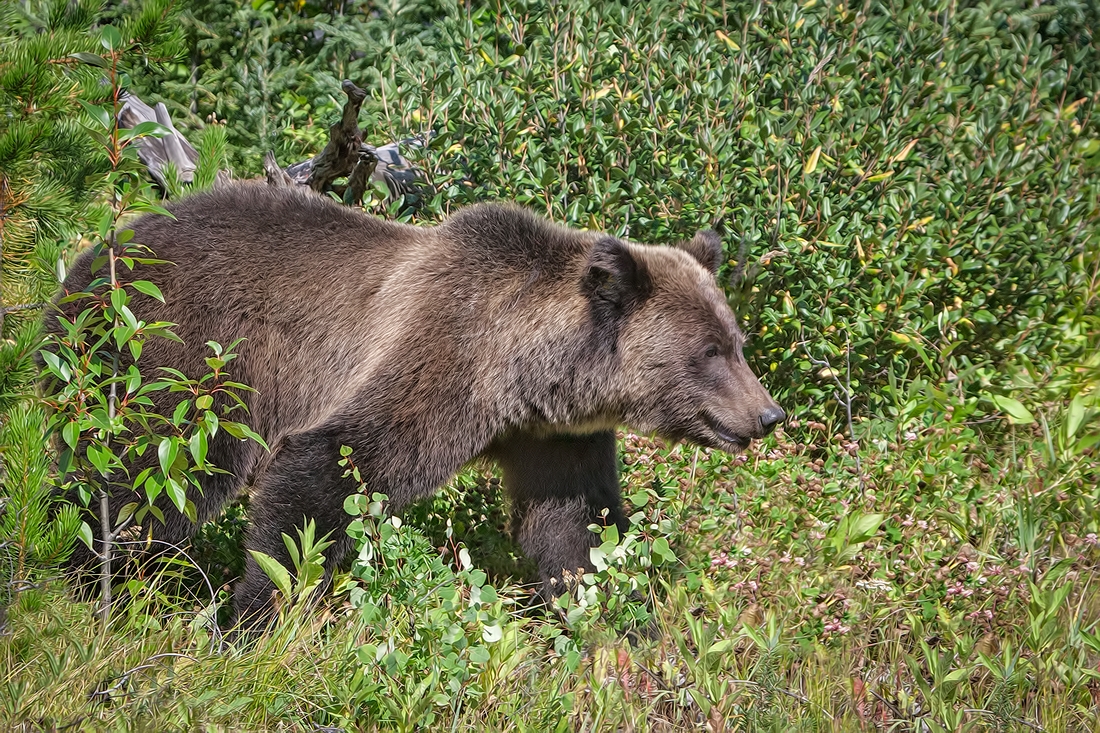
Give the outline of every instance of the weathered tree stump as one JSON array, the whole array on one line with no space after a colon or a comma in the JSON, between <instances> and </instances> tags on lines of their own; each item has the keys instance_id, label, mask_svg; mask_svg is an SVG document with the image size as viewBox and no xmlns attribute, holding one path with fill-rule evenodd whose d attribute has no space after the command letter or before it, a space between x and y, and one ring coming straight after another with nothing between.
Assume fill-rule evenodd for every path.
<instances>
[{"instance_id":1,"label":"weathered tree stump","mask_svg":"<svg viewBox=\"0 0 1100 733\"><path fill-rule=\"evenodd\" d=\"M366 97L366 92L349 80L343 80L342 89L348 98L340 121L329 127L329 141L323 151L311 160L289 166L286 171L295 182L309 186L315 191L322 193L330 189L332 182L338 178L349 176L359 162L359 151L363 144L361 131L358 125L358 117L362 104Z\"/></svg>"}]
</instances>

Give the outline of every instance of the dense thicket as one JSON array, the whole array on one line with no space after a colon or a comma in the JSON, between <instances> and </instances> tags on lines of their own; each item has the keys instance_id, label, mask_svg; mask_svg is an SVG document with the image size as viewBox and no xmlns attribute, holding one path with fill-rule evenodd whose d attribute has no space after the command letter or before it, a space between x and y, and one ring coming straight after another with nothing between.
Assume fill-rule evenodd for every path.
<instances>
[{"instance_id":1,"label":"dense thicket","mask_svg":"<svg viewBox=\"0 0 1100 733\"><path fill-rule=\"evenodd\" d=\"M32 0L0 6L0 306L0 570L0 603L19 597L9 640L0 617L0 718L62 726L84 721L157 720L164 727L382 725L410 729L453 718L456 727L640 728L656 720L670 727L953 730L1088 729L1097 723L1096 569L1100 567L1100 428L1100 122L1100 12L1094 2L895 0L884 2L574 2L97 0ZM370 143L420 138L402 151L427 173L432 193L415 213L387 211L378 196L367 207L429 224L461 205L489 199L512 199L568 224L661 243L713 225L728 247L722 275L746 325L749 359L795 420L743 461L626 436L624 482L641 531L619 554L608 536L600 572L560 623L515 612L524 601L495 478L469 470L445 494L392 523L366 494L348 501L365 561L341 581L346 603L323 633L304 616L319 573L319 546L301 535L300 565L277 576L290 614L279 634L253 652L225 655L207 603L241 558L223 529L206 525L198 554L220 559L201 603L180 599L170 573L132 577L109 633L88 634L88 606L39 590L75 531L75 514L47 520L54 479L43 409L33 395L39 312L74 250L115 236L92 225L144 196L108 160L102 58L108 23L126 45L124 83L151 104L160 101L204 155L203 181L223 159L238 177L256 176L269 149L283 166L317 154L344 101L343 78L369 90L360 121ZM623 623L650 614L627 591L646 587L663 636L647 649L615 647ZM179 413L172 466L203 452L180 432L199 423ZM98 445L116 448L129 428L118 421ZM103 305L102 329L118 331L118 313Z\"/></svg>"},{"instance_id":2,"label":"dense thicket","mask_svg":"<svg viewBox=\"0 0 1100 733\"><path fill-rule=\"evenodd\" d=\"M957 6L934 2L876 3L862 8L817 3L698 5L521 2L477 7L425 3L288 7L267 3L241 7L191 5L191 64L178 67L175 81L157 87L193 125L205 116L227 121L241 172L254 172L263 150L274 147L286 163L320 147L325 123L336 114L339 79L349 77L371 90L363 127L379 140L435 135L421 159L442 195L421 215L431 218L458 204L490 198L516 199L561 220L659 242L713 224L726 234L732 272L743 245L749 262L732 291L749 326L754 360L785 400L803 406L831 400L833 385L820 360L846 373L859 403L875 412L906 403L911 380L950 383L972 396L1029 360L1050 363L1081 355L1080 318L1096 306L1075 297L1095 271L1100 135L1092 110L1099 84L1092 5L1065 2L1040 7L1009 1Z\"/></svg>"}]
</instances>

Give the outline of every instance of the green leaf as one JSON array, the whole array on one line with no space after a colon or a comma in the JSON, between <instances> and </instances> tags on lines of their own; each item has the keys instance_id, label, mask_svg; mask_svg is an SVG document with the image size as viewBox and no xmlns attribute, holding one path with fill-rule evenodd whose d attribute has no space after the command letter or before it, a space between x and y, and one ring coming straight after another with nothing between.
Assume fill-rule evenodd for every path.
<instances>
[{"instance_id":1,"label":"green leaf","mask_svg":"<svg viewBox=\"0 0 1100 733\"><path fill-rule=\"evenodd\" d=\"M122 38L117 28L111 25L105 25L100 28L100 42L103 47L108 50L116 50L121 48L123 44Z\"/></svg>"},{"instance_id":2,"label":"green leaf","mask_svg":"<svg viewBox=\"0 0 1100 733\"><path fill-rule=\"evenodd\" d=\"M77 447L80 432L78 423L76 421L72 421L65 424L62 429L62 436L65 443L74 451L78 448Z\"/></svg>"},{"instance_id":3,"label":"green leaf","mask_svg":"<svg viewBox=\"0 0 1100 733\"><path fill-rule=\"evenodd\" d=\"M1066 438L1073 438L1077 433L1084 420L1085 414L1085 404L1084 395L1079 394L1072 399L1067 412L1066 423Z\"/></svg>"},{"instance_id":4,"label":"green leaf","mask_svg":"<svg viewBox=\"0 0 1100 733\"><path fill-rule=\"evenodd\" d=\"M368 498L362 494L356 493L346 497L344 503L344 512L350 515L357 516L366 513L369 503Z\"/></svg>"},{"instance_id":5,"label":"green leaf","mask_svg":"<svg viewBox=\"0 0 1100 733\"><path fill-rule=\"evenodd\" d=\"M193 457L197 467L201 468L205 467L205 458L208 450L207 439L207 434L202 430L196 430L192 435L189 441L189 449Z\"/></svg>"},{"instance_id":6,"label":"green leaf","mask_svg":"<svg viewBox=\"0 0 1100 733\"><path fill-rule=\"evenodd\" d=\"M115 312L121 315L122 309L125 307L129 300L129 296L123 288L116 288L111 291L110 301Z\"/></svg>"},{"instance_id":7,"label":"green leaf","mask_svg":"<svg viewBox=\"0 0 1100 733\"><path fill-rule=\"evenodd\" d=\"M274 583L287 603L292 602L292 584L291 577L287 569L271 556L256 550L249 550L251 554L267 577Z\"/></svg>"},{"instance_id":8,"label":"green leaf","mask_svg":"<svg viewBox=\"0 0 1100 733\"><path fill-rule=\"evenodd\" d=\"M979 309L972 315L975 322L987 325L993 324L997 322L996 318L990 311L983 309Z\"/></svg>"},{"instance_id":9,"label":"green leaf","mask_svg":"<svg viewBox=\"0 0 1100 733\"><path fill-rule=\"evenodd\" d=\"M41 351L41 355L49 370L53 374L66 383L71 375L67 365L63 365L57 355L49 351Z\"/></svg>"},{"instance_id":10,"label":"green leaf","mask_svg":"<svg viewBox=\"0 0 1100 733\"><path fill-rule=\"evenodd\" d=\"M164 487L169 497L179 512L184 513L187 500L185 489L176 479L169 477L166 481Z\"/></svg>"},{"instance_id":11,"label":"green leaf","mask_svg":"<svg viewBox=\"0 0 1100 733\"><path fill-rule=\"evenodd\" d=\"M93 534L90 526L86 521L82 521L78 531L78 537L90 550L95 551Z\"/></svg>"},{"instance_id":12,"label":"green leaf","mask_svg":"<svg viewBox=\"0 0 1100 733\"><path fill-rule=\"evenodd\" d=\"M692 699L705 717L709 717L713 706L711 701L707 697L705 692L695 687L689 687L688 692Z\"/></svg>"},{"instance_id":13,"label":"green leaf","mask_svg":"<svg viewBox=\"0 0 1100 733\"><path fill-rule=\"evenodd\" d=\"M841 565L850 561L857 556L862 547L862 543L856 543L843 546L838 553L835 559L836 564Z\"/></svg>"},{"instance_id":14,"label":"green leaf","mask_svg":"<svg viewBox=\"0 0 1100 733\"><path fill-rule=\"evenodd\" d=\"M94 105L82 99L77 100L96 124L103 130L107 131L111 129L111 115L108 110L100 106ZM104 236L106 232L101 232Z\"/></svg>"},{"instance_id":15,"label":"green leaf","mask_svg":"<svg viewBox=\"0 0 1100 733\"><path fill-rule=\"evenodd\" d=\"M91 463L93 464L101 476L107 477L110 472L110 465L112 457L111 451L106 447L92 443L87 446L86 454Z\"/></svg>"},{"instance_id":16,"label":"green leaf","mask_svg":"<svg viewBox=\"0 0 1100 733\"><path fill-rule=\"evenodd\" d=\"M768 650L769 646L768 641L760 631L747 624L741 626L741 631L750 638L757 647L762 650Z\"/></svg>"},{"instance_id":17,"label":"green leaf","mask_svg":"<svg viewBox=\"0 0 1100 733\"><path fill-rule=\"evenodd\" d=\"M120 509L116 518L116 522L115 526L117 527L121 525L133 515L139 507L138 502L129 502Z\"/></svg>"},{"instance_id":18,"label":"green leaf","mask_svg":"<svg viewBox=\"0 0 1100 733\"><path fill-rule=\"evenodd\" d=\"M263 438L253 431L247 426L241 423L226 421L223 420L220 425L231 435L240 439L252 439L267 450L271 450Z\"/></svg>"},{"instance_id":19,"label":"green leaf","mask_svg":"<svg viewBox=\"0 0 1100 733\"><path fill-rule=\"evenodd\" d=\"M160 441L158 448L158 461L164 476L169 477L178 449L176 439L177 438L167 437Z\"/></svg>"},{"instance_id":20,"label":"green leaf","mask_svg":"<svg viewBox=\"0 0 1100 733\"><path fill-rule=\"evenodd\" d=\"M146 280L138 280L131 283L134 288L139 291L162 302L165 300L161 291L158 286L151 282Z\"/></svg>"},{"instance_id":21,"label":"green leaf","mask_svg":"<svg viewBox=\"0 0 1100 733\"><path fill-rule=\"evenodd\" d=\"M1018 424L1030 424L1035 422L1035 419L1031 412L1018 401L1010 397L999 395L991 395L990 398L996 408L1007 415L1011 423Z\"/></svg>"},{"instance_id":22,"label":"green leaf","mask_svg":"<svg viewBox=\"0 0 1100 733\"><path fill-rule=\"evenodd\" d=\"M675 562L677 558L675 554L671 549L667 538L663 537L659 537L653 540L652 547L652 552L660 557L665 562Z\"/></svg>"},{"instance_id":23,"label":"green leaf","mask_svg":"<svg viewBox=\"0 0 1100 733\"><path fill-rule=\"evenodd\" d=\"M162 492L164 484L155 476L150 475L144 482L144 492L150 505L155 502Z\"/></svg>"},{"instance_id":24,"label":"green leaf","mask_svg":"<svg viewBox=\"0 0 1100 733\"><path fill-rule=\"evenodd\" d=\"M178 427L183 424L191 405L190 399L184 399L178 404L173 413L171 420L172 424Z\"/></svg>"},{"instance_id":25,"label":"green leaf","mask_svg":"<svg viewBox=\"0 0 1100 733\"><path fill-rule=\"evenodd\" d=\"M1088 435L1080 440L1077 445L1077 449L1079 453L1084 453L1100 443L1100 433Z\"/></svg>"},{"instance_id":26,"label":"green leaf","mask_svg":"<svg viewBox=\"0 0 1100 733\"><path fill-rule=\"evenodd\" d=\"M849 543L862 543L874 536L886 515L880 513L859 515L850 523L848 539Z\"/></svg>"},{"instance_id":27,"label":"green leaf","mask_svg":"<svg viewBox=\"0 0 1100 733\"><path fill-rule=\"evenodd\" d=\"M140 200L132 202L129 208L130 212L154 213L174 219L175 217L165 208L147 201ZM143 264L147 264L157 262L162 263L165 261L159 260L143 260L135 257L135 261Z\"/></svg>"},{"instance_id":28,"label":"green leaf","mask_svg":"<svg viewBox=\"0 0 1100 733\"><path fill-rule=\"evenodd\" d=\"M119 312L124 322L128 328L128 332L124 340L128 340L138 329L140 327L136 317L128 307L124 305Z\"/></svg>"},{"instance_id":29,"label":"green leaf","mask_svg":"<svg viewBox=\"0 0 1100 733\"><path fill-rule=\"evenodd\" d=\"M607 555L605 551L599 547L591 547L589 551L589 557L590 561L595 568L597 572L602 572L606 570L608 566L606 559Z\"/></svg>"},{"instance_id":30,"label":"green leaf","mask_svg":"<svg viewBox=\"0 0 1100 733\"><path fill-rule=\"evenodd\" d=\"M70 54L70 57L89 65L95 66L101 68L109 68L109 62L101 56L97 54L85 52L77 52Z\"/></svg>"},{"instance_id":31,"label":"green leaf","mask_svg":"<svg viewBox=\"0 0 1100 733\"><path fill-rule=\"evenodd\" d=\"M959 683L969 678L970 674L970 669L966 668L960 668L951 671L943 677L942 681L940 684L949 690Z\"/></svg>"},{"instance_id":32,"label":"green leaf","mask_svg":"<svg viewBox=\"0 0 1100 733\"><path fill-rule=\"evenodd\" d=\"M172 131L164 125L155 121L144 121L125 131L124 139L132 139L142 137L153 137L158 138L173 134Z\"/></svg>"}]
</instances>

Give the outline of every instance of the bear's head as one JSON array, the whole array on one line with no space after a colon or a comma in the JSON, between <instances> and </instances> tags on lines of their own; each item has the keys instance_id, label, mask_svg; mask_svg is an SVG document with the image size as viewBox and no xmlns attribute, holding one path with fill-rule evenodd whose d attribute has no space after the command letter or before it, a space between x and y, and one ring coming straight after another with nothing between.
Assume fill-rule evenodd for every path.
<instances>
[{"instance_id":1,"label":"bear's head","mask_svg":"<svg viewBox=\"0 0 1100 733\"><path fill-rule=\"evenodd\" d=\"M743 450L753 438L764 437L786 416L750 369L743 356L744 337L715 276L722 259L722 244L715 232L702 230L692 239L672 247L653 247L624 242L607 235L596 239L590 251L583 283L593 321L603 341L614 348L615 380L625 423L634 429L727 451Z\"/></svg>"}]
</instances>

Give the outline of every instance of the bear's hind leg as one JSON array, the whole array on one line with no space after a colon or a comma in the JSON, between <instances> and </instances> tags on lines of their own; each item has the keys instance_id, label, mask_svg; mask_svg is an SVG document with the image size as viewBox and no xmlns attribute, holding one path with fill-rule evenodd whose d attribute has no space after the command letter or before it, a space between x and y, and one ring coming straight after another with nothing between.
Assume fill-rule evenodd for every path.
<instances>
[{"instance_id":1,"label":"bear's hind leg","mask_svg":"<svg viewBox=\"0 0 1100 733\"><path fill-rule=\"evenodd\" d=\"M503 470L505 485L512 497L516 536L526 554L538 564L544 599L550 600L568 589L568 576L591 571L590 548L599 544L599 536L587 529L590 524L616 525L624 533L628 524L621 505L616 440L613 430L589 434L542 437L518 435L497 443L487 454L499 461Z\"/></svg>"},{"instance_id":2,"label":"bear's hind leg","mask_svg":"<svg viewBox=\"0 0 1100 733\"><path fill-rule=\"evenodd\" d=\"M355 492L355 484L343 476L343 469L339 464L339 441L325 430L288 435L276 449L270 463L257 482L255 499L251 502L246 548L264 553L279 562L293 575L295 570L282 536L286 534L298 543L297 529L302 529L310 518L315 521L315 541L327 536L335 544L324 551L326 583L331 578L332 567L346 555L352 543L345 530L351 518L343 509L345 497ZM259 626L272 620L275 586L249 551L243 577L234 588L234 604L237 622L245 627Z\"/></svg>"},{"instance_id":3,"label":"bear's hind leg","mask_svg":"<svg viewBox=\"0 0 1100 733\"><path fill-rule=\"evenodd\" d=\"M344 511L345 498L359 490L355 480L344 476L345 468L339 464L341 446L352 448L350 457L369 491L387 495L387 511L398 512L411 502L429 496L462 465L482 451L490 436L479 433L476 426L466 427L467 416L459 409L445 410L440 405L462 405L463 394L449 395L403 370L374 384L368 385L318 427L284 437L256 482L255 500L250 503L250 529L246 547L268 554L293 572L282 534L295 538L307 517L315 520L317 538L327 535L335 544L325 551L326 581L330 579L332 569L345 559L354 544L345 530L353 518ZM271 620L273 584L249 553L244 577L234 591L238 622L254 628ZM403 394L402 409L397 413L383 398L388 394Z\"/></svg>"}]
</instances>

